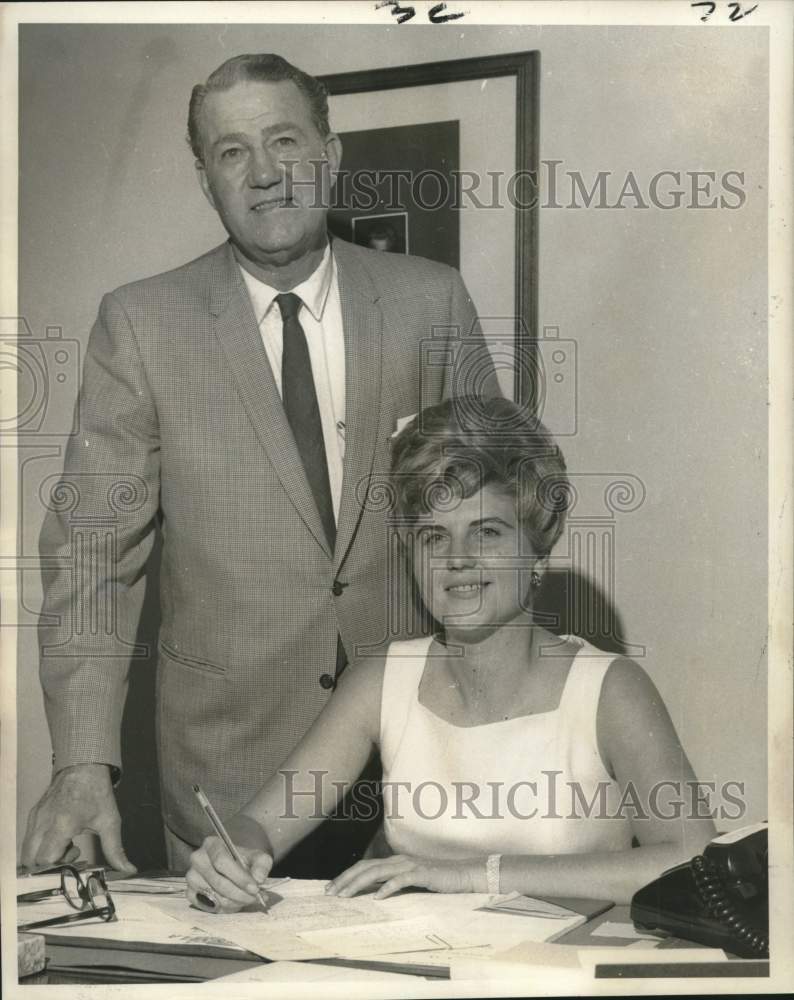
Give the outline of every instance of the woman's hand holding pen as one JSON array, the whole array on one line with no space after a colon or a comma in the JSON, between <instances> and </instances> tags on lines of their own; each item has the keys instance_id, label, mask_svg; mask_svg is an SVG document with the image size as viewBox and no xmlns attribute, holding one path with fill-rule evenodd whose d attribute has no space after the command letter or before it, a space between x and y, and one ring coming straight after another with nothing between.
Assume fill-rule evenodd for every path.
<instances>
[{"instance_id":1,"label":"woman's hand holding pen","mask_svg":"<svg viewBox=\"0 0 794 1000\"><path fill-rule=\"evenodd\" d=\"M191 855L191 866L186 875L187 895L190 902L202 909L218 912L236 912L256 902L260 884L267 878L273 863L273 858L268 852L257 848L248 848L237 845L237 850L250 870L246 870L232 858L222 840L216 836L208 836L197 851Z\"/></svg>"}]
</instances>

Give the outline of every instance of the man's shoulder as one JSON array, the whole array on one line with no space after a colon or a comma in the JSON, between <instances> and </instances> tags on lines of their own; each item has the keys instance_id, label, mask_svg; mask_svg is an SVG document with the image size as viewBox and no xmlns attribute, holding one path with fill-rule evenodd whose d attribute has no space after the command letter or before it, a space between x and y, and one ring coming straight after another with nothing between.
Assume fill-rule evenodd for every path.
<instances>
[{"instance_id":1,"label":"man's shoulder","mask_svg":"<svg viewBox=\"0 0 794 1000\"><path fill-rule=\"evenodd\" d=\"M111 294L122 303L144 303L164 298L199 296L203 297L207 294L213 275L228 267L231 257L227 243L223 243L192 260L173 269L127 283L113 290Z\"/></svg>"},{"instance_id":2,"label":"man's shoulder","mask_svg":"<svg viewBox=\"0 0 794 1000\"><path fill-rule=\"evenodd\" d=\"M333 248L338 264L370 281L381 291L393 288L403 290L407 282L417 288L429 285L449 287L453 283L461 280L459 273L451 266L426 258L414 255L392 253L366 248L334 237Z\"/></svg>"}]
</instances>

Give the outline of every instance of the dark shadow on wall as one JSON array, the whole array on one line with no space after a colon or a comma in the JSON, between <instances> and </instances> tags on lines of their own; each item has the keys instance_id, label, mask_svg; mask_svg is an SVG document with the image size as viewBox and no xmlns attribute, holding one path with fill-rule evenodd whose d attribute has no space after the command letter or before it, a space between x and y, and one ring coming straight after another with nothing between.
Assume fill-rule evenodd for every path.
<instances>
[{"instance_id":1,"label":"dark shadow on wall","mask_svg":"<svg viewBox=\"0 0 794 1000\"><path fill-rule=\"evenodd\" d=\"M155 732L155 692L157 657L157 638L160 621L159 596L159 575L162 541L158 530L155 544L147 566L145 599L135 641L145 645L149 652L148 658L134 660L131 667L129 689L122 723L121 742L123 777L117 789L117 800L122 820L122 840L130 860L142 871L166 866L166 860Z\"/></svg>"},{"instance_id":2,"label":"dark shadow on wall","mask_svg":"<svg viewBox=\"0 0 794 1000\"><path fill-rule=\"evenodd\" d=\"M575 572L551 570L543 576L543 583L534 606L537 622L557 635L575 635L590 642L601 650L619 655L642 658L645 651L643 646L629 644L623 637L622 620L610 597L589 578Z\"/></svg>"}]
</instances>

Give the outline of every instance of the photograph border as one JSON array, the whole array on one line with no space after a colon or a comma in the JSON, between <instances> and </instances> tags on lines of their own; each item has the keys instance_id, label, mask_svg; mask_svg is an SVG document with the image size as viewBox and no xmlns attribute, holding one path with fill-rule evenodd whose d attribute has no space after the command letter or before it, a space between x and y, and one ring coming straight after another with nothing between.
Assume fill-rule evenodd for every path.
<instances>
[{"instance_id":1,"label":"photograph border","mask_svg":"<svg viewBox=\"0 0 794 1000\"><path fill-rule=\"evenodd\" d=\"M792 93L791 4L788 0L778 6L764 5L754 16L769 32L770 94L759 99L770 111L769 223L769 425L768 568L769 622L768 645L770 679L768 733L769 752L769 820L773 829L771 858L778 876L770 887L773 939L779 952L768 980L751 980L647 978L641 989L645 993L760 992L792 985L794 957L785 927L793 923L792 866L792 746L791 737L792 587L791 450L792 402L791 327L792 316L791 275L792 146L790 141L794 119ZM226 22L235 18L210 10L211 5L186 4L180 9L169 3L139 13L136 3L108 9L80 4L62 5L67 14L52 14L53 3L21 4L3 10L1 46L7 58L2 70L6 93L11 95L0 113L7 127L9 151L0 172L11 218L7 252L0 274L5 314L16 314L16 127L17 51L12 31L23 18L27 23L67 19L96 23L125 20L131 23L188 23L194 20ZM465 25L489 22L539 24L546 26L686 26L706 19L688 3L666 4L645 1L626 14L626 7L606 1L593 5L570 1L553 12L521 3L507 11L472 3ZM14 669L15 629L9 628L3 634L2 786L10 803L15 787L13 772L17 756ZM2 531L6 561L15 558L17 500L14 435L0 449L5 480ZM373 25L379 15L390 15L390 9L378 11L375 4L360 6L352 16L330 3L316 16L331 25L347 19ZM537 969L534 988L554 993L577 986L572 973ZM7 870L13 862L14 835L17 819L12 808L7 818L10 828L0 850ZM13 981L13 933L3 933L2 950L5 961L4 987ZM3 373L2 413L13 412L16 398L14 382ZM725 3L703 31L740 31L742 26L729 27ZM491 982L490 989L524 991L526 979ZM16 573L8 572L3 594L10 605L16 598ZM636 993L637 981L610 984L614 995ZM277 19L284 4L261 5L263 21ZM317 984L306 983L303 990L292 987L294 996L317 996ZM371 984L348 988L352 996L375 996ZM195 986L171 986L173 996L193 997ZM62 987L59 996L81 996L86 987ZM213 997L229 987L207 983L201 989ZM149 987L125 987L125 995L148 996ZM10 900L10 878L3 890L4 899ZM238 989L251 996L254 985ZM289 11L289 18L297 22L300 16ZM308 12L319 5L305 4Z\"/></svg>"}]
</instances>

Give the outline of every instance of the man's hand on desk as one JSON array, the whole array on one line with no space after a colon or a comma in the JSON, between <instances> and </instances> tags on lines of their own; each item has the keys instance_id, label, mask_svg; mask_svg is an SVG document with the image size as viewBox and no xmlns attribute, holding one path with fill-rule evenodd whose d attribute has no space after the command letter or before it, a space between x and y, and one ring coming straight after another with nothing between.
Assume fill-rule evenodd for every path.
<instances>
[{"instance_id":1,"label":"man's hand on desk","mask_svg":"<svg viewBox=\"0 0 794 1000\"><path fill-rule=\"evenodd\" d=\"M187 895L190 902L202 909L217 912L236 912L255 902L258 886L267 878L273 863L273 857L265 850L241 846L232 833L236 848L250 871L244 870L232 857L221 839L215 836L206 837L200 848L191 855L191 866L186 875Z\"/></svg>"},{"instance_id":2,"label":"man's hand on desk","mask_svg":"<svg viewBox=\"0 0 794 1000\"><path fill-rule=\"evenodd\" d=\"M81 764L65 768L56 774L51 784L29 815L22 851L22 863L28 867L51 864L61 861L73 861L79 852L72 842L74 837L87 831L99 835L106 862L110 867L130 875L138 871L126 856L121 840L121 821L112 788L109 766L104 764Z\"/></svg>"},{"instance_id":3,"label":"man's hand on desk","mask_svg":"<svg viewBox=\"0 0 794 1000\"><path fill-rule=\"evenodd\" d=\"M329 883L326 889L327 894L348 897L380 885L375 894L376 899L385 898L407 887L417 887L444 893L485 892L485 861L478 859L469 859L447 862L403 855L395 855L387 858L359 861Z\"/></svg>"}]
</instances>

